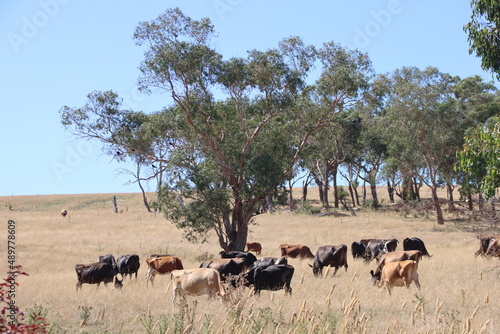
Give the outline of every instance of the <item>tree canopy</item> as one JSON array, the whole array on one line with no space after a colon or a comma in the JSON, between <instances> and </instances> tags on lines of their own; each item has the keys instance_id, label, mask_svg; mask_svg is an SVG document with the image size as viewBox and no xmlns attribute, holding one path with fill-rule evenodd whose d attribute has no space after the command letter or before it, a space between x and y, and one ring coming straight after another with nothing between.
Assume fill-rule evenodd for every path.
<instances>
[{"instance_id":1,"label":"tree canopy","mask_svg":"<svg viewBox=\"0 0 500 334\"><path fill-rule=\"evenodd\" d=\"M471 3L472 10L471 21L463 27L468 35L468 39L470 47L470 53L474 53L481 58L481 62L483 69L491 71L496 74L497 79L500 80L500 1L496 0L472 0Z\"/></svg>"},{"instance_id":2,"label":"tree canopy","mask_svg":"<svg viewBox=\"0 0 500 334\"><path fill-rule=\"evenodd\" d=\"M189 240L203 240L209 231L215 231L222 249L244 249L249 225L263 199L276 193L293 175L294 167L309 140L316 131L332 123L338 113L358 99L369 85L372 69L368 56L355 50L349 50L333 42L323 44L320 48L304 44L300 37L290 37L282 40L276 48L262 51L250 50L247 57L225 59L211 45L215 31L209 19L194 20L186 16L177 8L172 8L149 22L141 22L133 35L138 45L146 48L140 70L139 87L143 92L166 94L173 98L174 104L154 113L121 110L121 100L113 91L90 93L88 103L82 108L63 107L61 111L63 124L80 137L97 138L118 151L141 153L152 161L162 161L166 176L163 188L159 189L161 206L165 216L183 230ZM320 66L319 78L311 80L308 76L314 66ZM161 158L154 148L158 143L170 153Z\"/></svg>"}]
</instances>

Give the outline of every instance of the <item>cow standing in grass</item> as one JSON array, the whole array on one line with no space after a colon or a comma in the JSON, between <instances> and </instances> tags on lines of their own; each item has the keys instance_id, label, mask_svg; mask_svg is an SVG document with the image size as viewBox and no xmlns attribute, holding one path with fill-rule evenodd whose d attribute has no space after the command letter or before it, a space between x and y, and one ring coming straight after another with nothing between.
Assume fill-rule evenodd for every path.
<instances>
[{"instance_id":1,"label":"cow standing in grass","mask_svg":"<svg viewBox=\"0 0 500 334\"><path fill-rule=\"evenodd\" d=\"M171 271L171 279L173 282L173 291L172 304L175 309L175 301L177 296L190 295L194 296L207 295L210 297L208 298L220 296L226 301L227 295L219 273L217 270L210 268L196 268L198 269L177 270Z\"/></svg>"},{"instance_id":2,"label":"cow standing in grass","mask_svg":"<svg viewBox=\"0 0 500 334\"><path fill-rule=\"evenodd\" d=\"M390 296L392 287L397 286L405 286L408 288L411 283L414 281L418 289L420 289L420 285L417 272L418 268L416 261L410 260L404 261L398 261L389 263L384 266L382 270L381 279L379 283L379 287L385 285L388 290Z\"/></svg>"},{"instance_id":3,"label":"cow standing in grass","mask_svg":"<svg viewBox=\"0 0 500 334\"><path fill-rule=\"evenodd\" d=\"M98 288L101 282L106 285L114 280L114 284L115 288L122 288L122 280L118 280L116 276L118 273L116 269L111 265L107 263L101 262L86 264L78 264L74 267L77 275L77 279L76 290L81 289L83 283L90 284L97 284Z\"/></svg>"}]
</instances>

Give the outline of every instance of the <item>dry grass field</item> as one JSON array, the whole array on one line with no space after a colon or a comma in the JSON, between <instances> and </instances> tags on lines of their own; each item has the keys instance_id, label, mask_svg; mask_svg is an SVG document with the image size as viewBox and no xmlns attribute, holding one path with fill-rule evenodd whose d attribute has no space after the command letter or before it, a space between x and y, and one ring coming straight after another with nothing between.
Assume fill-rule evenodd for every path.
<instances>
[{"instance_id":1,"label":"dry grass field","mask_svg":"<svg viewBox=\"0 0 500 334\"><path fill-rule=\"evenodd\" d=\"M466 232L452 221L438 227L433 219L414 218L391 212L376 212L363 208L354 216L315 216L284 211L256 216L248 241L259 241L263 247L262 256L278 256L280 243L298 243L308 245L314 253L318 246L329 244L346 244L349 248L347 273L342 267L333 278L330 273L318 279L313 276L309 260L290 259L289 263L295 267L291 297L285 295L283 290L274 292L263 291L260 297L252 296L248 287L233 292L233 300L227 304L204 296L187 298L185 306L179 305L174 311L171 300L170 276L157 276L154 287L146 287L144 259L152 253L170 253L181 257L186 268L198 267L203 259L218 256L220 249L213 235L206 244L192 244L182 238L182 233L160 215L145 212L140 194L117 194L119 212L114 214L110 194L68 195L0 197L1 231L0 271L4 277L7 270L7 222L14 219L16 226L16 260L30 276L20 278L16 293L16 304L28 313L37 310L45 311L53 333L380 333L500 333L500 268L484 270L499 264L498 259L474 258L479 243L474 232ZM384 289L372 285L369 272L376 264L352 260L350 244L363 238L398 238L400 250L404 238L414 236L423 239L432 257L423 259L419 267L421 291L413 285L409 288L394 288L392 296ZM122 291L115 290L110 283L107 287L84 284L82 290L76 292L75 264L96 262L99 255L109 254L118 255L136 253L141 259L138 281L126 279ZM68 209L68 217L59 215L62 208Z\"/></svg>"}]
</instances>

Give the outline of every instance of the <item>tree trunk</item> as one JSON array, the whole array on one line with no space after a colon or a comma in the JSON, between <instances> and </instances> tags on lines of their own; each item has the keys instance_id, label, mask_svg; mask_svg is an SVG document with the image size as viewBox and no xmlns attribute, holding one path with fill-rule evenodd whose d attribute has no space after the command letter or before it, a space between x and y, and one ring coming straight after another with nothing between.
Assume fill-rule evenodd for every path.
<instances>
[{"instance_id":1,"label":"tree trunk","mask_svg":"<svg viewBox=\"0 0 500 334\"><path fill-rule=\"evenodd\" d=\"M420 188L419 186L416 178L414 178L412 183L414 188L413 192L414 200L420 200L420 191L419 193Z\"/></svg>"},{"instance_id":2,"label":"tree trunk","mask_svg":"<svg viewBox=\"0 0 500 334\"><path fill-rule=\"evenodd\" d=\"M328 208L330 207L329 202L328 195L329 185L327 179L326 180L323 185L323 206L324 208Z\"/></svg>"},{"instance_id":3,"label":"tree trunk","mask_svg":"<svg viewBox=\"0 0 500 334\"><path fill-rule=\"evenodd\" d=\"M143 199L143 202L148 212L152 212L149 205L146 195L145 191L139 179L137 180L138 184L141 190Z\"/></svg>"},{"instance_id":4,"label":"tree trunk","mask_svg":"<svg viewBox=\"0 0 500 334\"><path fill-rule=\"evenodd\" d=\"M379 206L378 196L377 193L376 185L373 181L373 183L370 183L370 188L373 201L373 208L377 209Z\"/></svg>"},{"instance_id":5,"label":"tree trunk","mask_svg":"<svg viewBox=\"0 0 500 334\"><path fill-rule=\"evenodd\" d=\"M292 212L293 211L297 209L297 206L294 200L293 193L293 184L290 180L289 182L289 208Z\"/></svg>"},{"instance_id":6,"label":"tree trunk","mask_svg":"<svg viewBox=\"0 0 500 334\"><path fill-rule=\"evenodd\" d=\"M378 196L376 186L376 179L373 169L372 172L369 174L368 175L370 187L371 194L372 196L373 204L372 204L374 209L377 209L379 206Z\"/></svg>"},{"instance_id":7,"label":"tree trunk","mask_svg":"<svg viewBox=\"0 0 500 334\"><path fill-rule=\"evenodd\" d=\"M437 186L433 185L432 187L431 185L431 190L433 202L436 211L437 223L437 224L442 225L444 224L444 220L442 210L440 205L439 200L437 193Z\"/></svg>"},{"instance_id":8,"label":"tree trunk","mask_svg":"<svg viewBox=\"0 0 500 334\"><path fill-rule=\"evenodd\" d=\"M356 207L356 204L354 194L353 187L351 182L349 182L348 187L349 192L351 197L352 205L352 207Z\"/></svg>"},{"instance_id":9,"label":"tree trunk","mask_svg":"<svg viewBox=\"0 0 500 334\"><path fill-rule=\"evenodd\" d=\"M366 201L367 194L366 187L366 181L363 181L363 186L362 191L363 189L362 196L363 194L362 199L363 203L367 202Z\"/></svg>"},{"instance_id":10,"label":"tree trunk","mask_svg":"<svg viewBox=\"0 0 500 334\"><path fill-rule=\"evenodd\" d=\"M362 205L360 205L359 197L360 197L358 193L357 187L353 187L354 195L355 193L356 204L358 207Z\"/></svg>"},{"instance_id":11,"label":"tree trunk","mask_svg":"<svg viewBox=\"0 0 500 334\"><path fill-rule=\"evenodd\" d=\"M446 186L447 187L448 201L448 208L449 212L454 212L455 210L453 194L454 186L448 183Z\"/></svg>"},{"instance_id":12,"label":"tree trunk","mask_svg":"<svg viewBox=\"0 0 500 334\"><path fill-rule=\"evenodd\" d=\"M239 250L237 251L244 251L246 245L248 234L248 224L250 220L253 215L254 205L249 212L245 212L245 205L239 200L235 200L234 207L232 213L231 220L230 224L226 224L226 232L228 240L227 246L223 241L220 245L225 251Z\"/></svg>"},{"instance_id":13,"label":"tree trunk","mask_svg":"<svg viewBox=\"0 0 500 334\"><path fill-rule=\"evenodd\" d=\"M337 165L333 167L331 172L332 176L333 183L334 197L334 206L337 210L339 207L339 198L337 188L337 177L338 167Z\"/></svg>"},{"instance_id":14,"label":"tree trunk","mask_svg":"<svg viewBox=\"0 0 500 334\"><path fill-rule=\"evenodd\" d=\"M470 189L467 191L467 195L468 209L471 211L473 211L473 202L472 195Z\"/></svg>"},{"instance_id":15,"label":"tree trunk","mask_svg":"<svg viewBox=\"0 0 500 334\"><path fill-rule=\"evenodd\" d=\"M389 179L387 179L387 188L388 192L389 200L390 203L394 203L394 187L391 183Z\"/></svg>"},{"instance_id":16,"label":"tree trunk","mask_svg":"<svg viewBox=\"0 0 500 334\"><path fill-rule=\"evenodd\" d=\"M317 185L319 194L319 199L321 204L324 205L324 198L323 187L323 183L321 181L317 180L316 181Z\"/></svg>"},{"instance_id":17,"label":"tree trunk","mask_svg":"<svg viewBox=\"0 0 500 334\"><path fill-rule=\"evenodd\" d=\"M305 181L303 182L302 193L302 200L301 198L302 203L306 203L305 202L307 199L308 183L309 182Z\"/></svg>"}]
</instances>

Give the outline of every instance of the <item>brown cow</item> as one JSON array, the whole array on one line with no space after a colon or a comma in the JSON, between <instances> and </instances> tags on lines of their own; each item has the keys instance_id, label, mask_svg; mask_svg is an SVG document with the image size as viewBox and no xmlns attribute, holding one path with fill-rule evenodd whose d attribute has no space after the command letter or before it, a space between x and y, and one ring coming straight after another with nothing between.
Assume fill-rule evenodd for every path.
<instances>
[{"instance_id":1,"label":"brown cow","mask_svg":"<svg viewBox=\"0 0 500 334\"><path fill-rule=\"evenodd\" d=\"M62 211L61 209L61 214L64 218L66 216L68 212L66 212L68 211L64 209Z\"/></svg>"},{"instance_id":2,"label":"brown cow","mask_svg":"<svg viewBox=\"0 0 500 334\"><path fill-rule=\"evenodd\" d=\"M390 295L392 287L397 286L406 286L408 289L410 284L414 281L418 289L420 289L420 283L419 283L417 270L418 268L416 261L410 260L403 261L399 261L388 263L383 267L381 279L378 286L380 287L384 284L386 286Z\"/></svg>"},{"instance_id":3,"label":"brown cow","mask_svg":"<svg viewBox=\"0 0 500 334\"><path fill-rule=\"evenodd\" d=\"M281 255L281 256L293 258L314 258L314 256L311 251L309 247L304 245L297 245L284 244L280 245Z\"/></svg>"},{"instance_id":4,"label":"brown cow","mask_svg":"<svg viewBox=\"0 0 500 334\"><path fill-rule=\"evenodd\" d=\"M227 296L218 271L211 268L196 268L198 269L178 270L171 271L171 279L173 282L173 295L172 302L175 309L175 300L178 295L184 295L186 294L196 296L206 294L210 297L218 296L222 296L223 300L226 300Z\"/></svg>"},{"instance_id":5,"label":"brown cow","mask_svg":"<svg viewBox=\"0 0 500 334\"><path fill-rule=\"evenodd\" d=\"M247 248L247 252L253 251L254 252L258 255L262 254L261 253L262 247L260 243L258 242L247 242L246 244Z\"/></svg>"},{"instance_id":6,"label":"brown cow","mask_svg":"<svg viewBox=\"0 0 500 334\"><path fill-rule=\"evenodd\" d=\"M382 271L385 265L389 263L399 261L412 260L416 262L417 266L422 258L422 252L418 250L411 250L409 251L399 251L386 253L381 256L380 260L375 272L372 270L370 271L372 278L373 283L375 284L380 281L381 277Z\"/></svg>"},{"instance_id":7,"label":"brown cow","mask_svg":"<svg viewBox=\"0 0 500 334\"><path fill-rule=\"evenodd\" d=\"M157 273L161 275L169 273L175 270L179 270L184 269L181 261L178 257L174 256L165 256L163 257L146 258L146 262L148 267L148 271L146 275L146 283L148 284L150 280L153 286L154 277Z\"/></svg>"}]
</instances>

